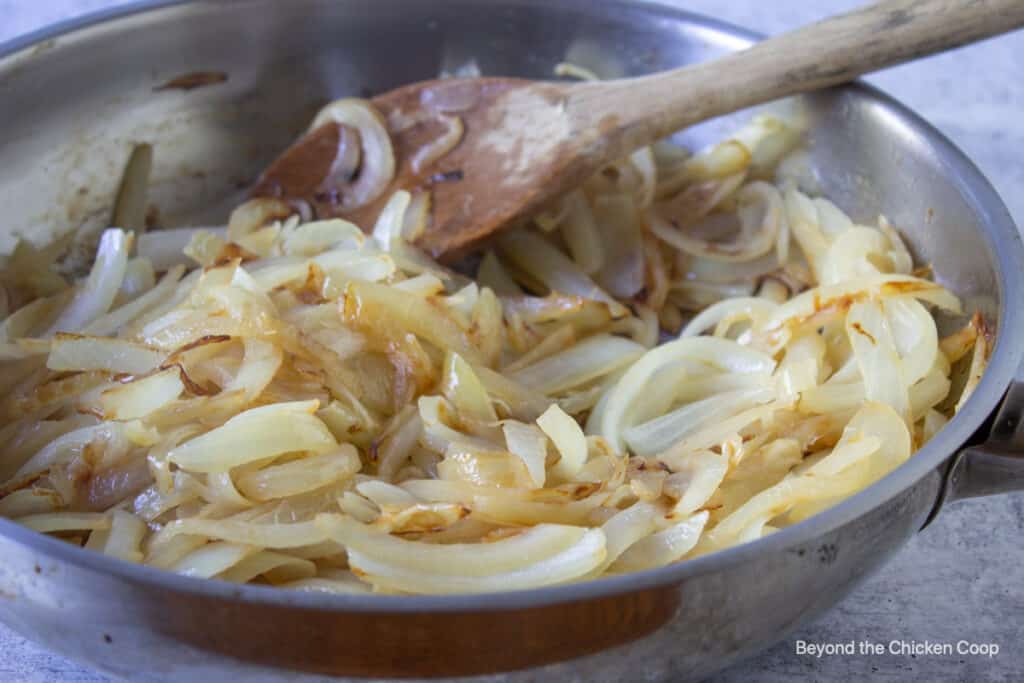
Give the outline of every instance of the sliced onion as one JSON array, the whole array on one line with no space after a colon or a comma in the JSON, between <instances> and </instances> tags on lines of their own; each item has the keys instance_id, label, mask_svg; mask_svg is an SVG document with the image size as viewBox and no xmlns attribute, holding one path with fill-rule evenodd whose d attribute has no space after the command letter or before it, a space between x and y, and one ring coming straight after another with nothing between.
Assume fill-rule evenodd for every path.
<instances>
[{"instance_id":1,"label":"sliced onion","mask_svg":"<svg viewBox=\"0 0 1024 683\"><path fill-rule=\"evenodd\" d=\"M47 444L24 463L15 473L14 478L18 479L24 476L44 471L55 464L66 462L78 455L90 444L94 442L102 444L112 460L119 458L131 447L123 423L109 422L79 428L62 435Z\"/></svg>"},{"instance_id":2,"label":"sliced onion","mask_svg":"<svg viewBox=\"0 0 1024 683\"><path fill-rule=\"evenodd\" d=\"M625 312L622 306L554 246L537 234L522 230L505 232L498 238L503 256L546 286L550 291L604 302L613 308L613 315L621 315Z\"/></svg>"},{"instance_id":3,"label":"sliced onion","mask_svg":"<svg viewBox=\"0 0 1024 683\"><path fill-rule=\"evenodd\" d=\"M420 297L382 285L366 282L352 282L347 287L344 298L343 313L346 322L362 323L370 329L384 325L397 326L405 332L415 334L440 349L456 351L468 361L475 364L480 361L480 352L472 343L466 332L451 315L443 309Z\"/></svg>"},{"instance_id":4,"label":"sliced onion","mask_svg":"<svg viewBox=\"0 0 1024 683\"><path fill-rule=\"evenodd\" d=\"M610 565L637 542L651 535L656 529L657 518L661 516L662 512L658 507L646 502L638 502L625 509L615 513L611 518L602 525L601 530L605 537L606 554L604 560L595 572L602 571Z\"/></svg>"},{"instance_id":5,"label":"sliced onion","mask_svg":"<svg viewBox=\"0 0 1024 683\"><path fill-rule=\"evenodd\" d=\"M310 222L299 225L281 235L281 248L285 255L290 256L312 257L324 252L338 249L347 250L358 250L365 244L365 237L360 228L354 224L340 219L333 219Z\"/></svg>"},{"instance_id":6,"label":"sliced onion","mask_svg":"<svg viewBox=\"0 0 1024 683\"><path fill-rule=\"evenodd\" d=\"M163 407L180 396L185 387L181 379L179 368L170 368L144 378L120 385L104 391L100 396L99 403L101 411L106 419L121 420L128 420L140 418Z\"/></svg>"},{"instance_id":7,"label":"sliced onion","mask_svg":"<svg viewBox=\"0 0 1024 683\"><path fill-rule=\"evenodd\" d=\"M316 573L316 565L311 561L280 553L269 551L261 551L254 554L250 554L216 576L217 579L238 583L246 583L261 575L265 575L273 581L284 582L306 579L313 577Z\"/></svg>"},{"instance_id":8,"label":"sliced onion","mask_svg":"<svg viewBox=\"0 0 1024 683\"><path fill-rule=\"evenodd\" d=\"M356 491L361 495L372 502L380 508L393 507L404 507L414 505L420 502L416 497L400 487L380 480L365 480L356 485Z\"/></svg>"},{"instance_id":9,"label":"sliced onion","mask_svg":"<svg viewBox=\"0 0 1024 683\"><path fill-rule=\"evenodd\" d=\"M608 335L595 335L563 351L553 355L511 374L511 379L535 391L549 395L564 391L611 373L639 357L645 348L629 340Z\"/></svg>"},{"instance_id":10,"label":"sliced onion","mask_svg":"<svg viewBox=\"0 0 1024 683\"><path fill-rule=\"evenodd\" d=\"M455 408L459 415L476 420L494 423L497 418L486 389L470 365L457 353L450 351L446 354L442 377L442 392Z\"/></svg>"},{"instance_id":11,"label":"sliced onion","mask_svg":"<svg viewBox=\"0 0 1024 683\"><path fill-rule=\"evenodd\" d=\"M913 261L911 256L898 232L889 222L885 216L879 216L878 223L878 228L885 234L889 241L890 245L889 258L893 265L894 272L909 275L913 269Z\"/></svg>"},{"instance_id":12,"label":"sliced onion","mask_svg":"<svg viewBox=\"0 0 1024 683\"><path fill-rule=\"evenodd\" d=\"M892 330L880 304L873 302L858 302L851 306L846 319L846 328L864 383L867 400L885 402L906 420L911 420L908 387L906 375L893 338Z\"/></svg>"},{"instance_id":13,"label":"sliced onion","mask_svg":"<svg viewBox=\"0 0 1024 683\"><path fill-rule=\"evenodd\" d=\"M481 285L490 289L499 296L521 296L523 291L507 272L493 251L488 250L485 254L477 274L477 280Z\"/></svg>"},{"instance_id":14,"label":"sliced onion","mask_svg":"<svg viewBox=\"0 0 1024 683\"><path fill-rule=\"evenodd\" d=\"M266 292L280 287L289 282L306 280L313 266L319 268L331 281L332 286L339 289L344 287L349 281L361 281L374 282L386 279L395 272L395 262L385 254L352 251L339 249L322 253L309 259L298 257L283 257L262 260L249 265L249 270L259 289Z\"/></svg>"},{"instance_id":15,"label":"sliced onion","mask_svg":"<svg viewBox=\"0 0 1024 683\"><path fill-rule=\"evenodd\" d=\"M58 332L76 332L106 313L113 303L124 278L131 241L128 234L119 229L113 228L104 231L97 249L95 261L88 278L65 309L44 335L48 337Z\"/></svg>"},{"instance_id":16,"label":"sliced onion","mask_svg":"<svg viewBox=\"0 0 1024 683\"><path fill-rule=\"evenodd\" d=\"M637 206L642 209L650 206L653 202L655 196L657 173L656 165L652 149L648 146L640 149L630 155L630 162L639 173L641 181L638 187L636 198Z\"/></svg>"},{"instance_id":17,"label":"sliced onion","mask_svg":"<svg viewBox=\"0 0 1024 683\"><path fill-rule=\"evenodd\" d=\"M731 139L701 151L685 160L682 166L683 174L680 179L683 183L704 181L723 178L745 172L751 161L751 154L749 148L739 140ZM660 194L664 194L673 189L678 190L678 185L674 188L665 183L660 190Z\"/></svg>"},{"instance_id":18,"label":"sliced onion","mask_svg":"<svg viewBox=\"0 0 1024 683\"><path fill-rule=\"evenodd\" d=\"M372 232L373 238L382 249L389 250L394 242L401 240L405 216L411 201L411 194L404 190L400 190L391 195L378 216Z\"/></svg>"},{"instance_id":19,"label":"sliced onion","mask_svg":"<svg viewBox=\"0 0 1024 683\"><path fill-rule=\"evenodd\" d=\"M462 433L449 426L448 422L455 417L453 407L441 396L421 396L417 402L419 414L423 427L420 439L422 444L437 453L444 453L453 445L462 445L471 446L483 451L496 450L495 445L484 439Z\"/></svg>"},{"instance_id":20,"label":"sliced onion","mask_svg":"<svg viewBox=\"0 0 1024 683\"><path fill-rule=\"evenodd\" d=\"M915 299L894 297L882 301L884 312L902 363L903 381L907 386L911 386L925 376L934 365L938 352L938 338L935 320L920 302Z\"/></svg>"},{"instance_id":21,"label":"sliced onion","mask_svg":"<svg viewBox=\"0 0 1024 683\"><path fill-rule=\"evenodd\" d=\"M10 313L0 324L0 342L12 343L21 338L37 336L42 330L49 326L59 313L64 309L74 293L71 289L50 297L37 299ZM7 291L2 286L0 290Z\"/></svg>"},{"instance_id":22,"label":"sliced onion","mask_svg":"<svg viewBox=\"0 0 1024 683\"><path fill-rule=\"evenodd\" d=\"M915 277L896 274L885 274L846 281L835 285L819 287L803 292L779 307L773 316L766 321L764 326L766 330L778 329L794 321L809 318L816 313L832 308L845 307L859 299L871 297L905 296L919 299L957 315L962 311L959 300L941 285Z\"/></svg>"},{"instance_id":23,"label":"sliced onion","mask_svg":"<svg viewBox=\"0 0 1024 683\"><path fill-rule=\"evenodd\" d=\"M13 520L18 523L40 533L48 533L72 531L101 530L109 529L111 525L111 518L109 514L94 513L54 512L35 514L22 517Z\"/></svg>"},{"instance_id":24,"label":"sliced onion","mask_svg":"<svg viewBox=\"0 0 1024 683\"><path fill-rule=\"evenodd\" d=\"M148 259L137 257L128 260L124 278L114 301L121 303L130 301L152 288L156 283L154 269Z\"/></svg>"},{"instance_id":25,"label":"sliced onion","mask_svg":"<svg viewBox=\"0 0 1024 683\"><path fill-rule=\"evenodd\" d=\"M662 461L667 463L674 473L671 475L673 487L679 491L677 501L673 509L673 516L683 517L694 513L708 501L721 484L729 469L728 457L702 449L697 450L670 452L658 456Z\"/></svg>"},{"instance_id":26,"label":"sliced onion","mask_svg":"<svg viewBox=\"0 0 1024 683\"><path fill-rule=\"evenodd\" d=\"M137 253L141 257L149 260L156 271L165 271L179 265L185 265L187 261L184 251L197 233L206 232L222 240L226 238L227 232L227 227L196 227L194 228L177 228L148 231L137 237Z\"/></svg>"},{"instance_id":27,"label":"sliced onion","mask_svg":"<svg viewBox=\"0 0 1024 683\"><path fill-rule=\"evenodd\" d=\"M238 475L236 484L239 491L248 498L261 502L305 493L349 478L361 469L360 458L355 448L349 444L343 444L338 450L302 458L285 463L248 471Z\"/></svg>"},{"instance_id":28,"label":"sliced onion","mask_svg":"<svg viewBox=\"0 0 1024 683\"><path fill-rule=\"evenodd\" d=\"M371 586L348 571L321 571L318 575L310 578L297 580L281 584L279 588L303 591L342 594L365 594L371 592Z\"/></svg>"},{"instance_id":29,"label":"sliced onion","mask_svg":"<svg viewBox=\"0 0 1024 683\"><path fill-rule=\"evenodd\" d=\"M343 193L342 205L347 211L359 208L377 199L390 184L395 174L395 156L385 120L369 101L353 98L345 98L332 102L319 112L312 123L310 131L330 122L355 128L358 132L362 148L361 163L357 178Z\"/></svg>"},{"instance_id":30,"label":"sliced onion","mask_svg":"<svg viewBox=\"0 0 1024 683\"><path fill-rule=\"evenodd\" d=\"M476 367L475 371L491 397L503 407L504 414L515 419L526 421L534 421L551 403L551 399L539 392L502 374L485 367Z\"/></svg>"},{"instance_id":31,"label":"sliced onion","mask_svg":"<svg viewBox=\"0 0 1024 683\"><path fill-rule=\"evenodd\" d=\"M283 354L280 348L269 342L247 337L244 341L244 351L243 362L236 375L223 388L223 392L240 392L249 401L253 400L263 392L273 379L283 363Z\"/></svg>"},{"instance_id":32,"label":"sliced onion","mask_svg":"<svg viewBox=\"0 0 1024 683\"><path fill-rule=\"evenodd\" d=\"M204 545L190 552L168 568L172 571L187 576L202 578L211 578L231 568L248 556L256 552L256 548L237 544L216 542Z\"/></svg>"},{"instance_id":33,"label":"sliced onion","mask_svg":"<svg viewBox=\"0 0 1024 683\"><path fill-rule=\"evenodd\" d=\"M415 406L408 406L407 410L403 409L400 413L393 418L392 426L386 429L376 449L377 469L379 475L393 481L397 472L409 459L413 451L423 434L423 424Z\"/></svg>"},{"instance_id":34,"label":"sliced onion","mask_svg":"<svg viewBox=\"0 0 1024 683\"><path fill-rule=\"evenodd\" d=\"M272 404L251 409L238 414L219 428L191 440L172 450L166 459L184 470L198 472L214 472L225 471L232 467L294 451L326 452L336 447L336 442L323 423L313 413L318 409L318 401L309 401Z\"/></svg>"},{"instance_id":35,"label":"sliced onion","mask_svg":"<svg viewBox=\"0 0 1024 683\"><path fill-rule=\"evenodd\" d=\"M776 412L790 407L793 399L780 399L745 410L733 416L716 423L709 424L684 436L667 450L658 456L667 461L691 451L710 448L732 438L736 438L737 434L754 424L771 420Z\"/></svg>"},{"instance_id":36,"label":"sliced onion","mask_svg":"<svg viewBox=\"0 0 1024 683\"><path fill-rule=\"evenodd\" d=\"M203 519L198 517L171 521L151 539L151 548L158 547L171 541L179 535L201 536L256 547L281 549L299 547L322 542L328 538L321 529L311 521L291 523L265 523L230 520Z\"/></svg>"},{"instance_id":37,"label":"sliced onion","mask_svg":"<svg viewBox=\"0 0 1024 683\"><path fill-rule=\"evenodd\" d=\"M756 323L768 317L778 307L775 303L761 298L747 297L736 297L724 300L708 307L696 316L684 327L679 336L680 338L700 335L709 329L726 320L735 321L746 319Z\"/></svg>"},{"instance_id":38,"label":"sliced onion","mask_svg":"<svg viewBox=\"0 0 1024 683\"><path fill-rule=\"evenodd\" d=\"M446 155L459 144L464 134L464 126L462 120L457 116L439 115L436 119L444 125L445 131L435 139L415 152L410 163L413 172L418 174Z\"/></svg>"},{"instance_id":39,"label":"sliced onion","mask_svg":"<svg viewBox=\"0 0 1024 683\"><path fill-rule=\"evenodd\" d=\"M462 481L483 487L512 488L528 488L531 478L524 464L520 459L512 457L502 448L488 445L483 447L459 441L453 443L445 450L444 459L435 467L440 478L452 481Z\"/></svg>"},{"instance_id":40,"label":"sliced onion","mask_svg":"<svg viewBox=\"0 0 1024 683\"><path fill-rule=\"evenodd\" d=\"M784 200L788 225L793 236L807 261L819 278L829 246L829 240L820 228L817 208L812 200L794 188L789 188L784 193Z\"/></svg>"},{"instance_id":41,"label":"sliced onion","mask_svg":"<svg viewBox=\"0 0 1024 683\"><path fill-rule=\"evenodd\" d=\"M584 81L597 81L602 80L593 71L582 66L568 62L560 62L554 68L553 72L556 76L573 78Z\"/></svg>"},{"instance_id":42,"label":"sliced onion","mask_svg":"<svg viewBox=\"0 0 1024 683\"><path fill-rule=\"evenodd\" d=\"M37 514L54 512L64 506L64 502L61 496L55 491L47 489L32 487L14 491L0 498L0 516L11 519Z\"/></svg>"},{"instance_id":43,"label":"sliced onion","mask_svg":"<svg viewBox=\"0 0 1024 683\"><path fill-rule=\"evenodd\" d=\"M339 516L320 515L317 520L330 535L348 548L350 566L378 586L410 592L469 593L502 590L517 590L565 582L581 576L594 569L605 558L605 539L601 530L551 525L539 525L511 538L486 544L448 544L439 546L408 541L363 531L358 524Z\"/></svg>"},{"instance_id":44,"label":"sliced onion","mask_svg":"<svg viewBox=\"0 0 1024 683\"><path fill-rule=\"evenodd\" d=\"M511 420L506 420L502 424L507 450L523 462L529 474L534 488L544 487L546 477L547 439L544 432L534 426Z\"/></svg>"},{"instance_id":45,"label":"sliced onion","mask_svg":"<svg viewBox=\"0 0 1024 683\"><path fill-rule=\"evenodd\" d=\"M183 265L177 265L170 268L155 286L131 301L96 319L81 330L83 334L98 336L112 335L158 305L169 300L173 296L176 286L181 279L185 269Z\"/></svg>"},{"instance_id":46,"label":"sliced onion","mask_svg":"<svg viewBox=\"0 0 1024 683\"><path fill-rule=\"evenodd\" d=\"M605 250L604 265L595 273L595 279L603 288L616 297L627 300L633 297L643 288L645 263L640 215L632 198L624 195L599 196L594 202L594 214L603 244L613 248Z\"/></svg>"},{"instance_id":47,"label":"sliced onion","mask_svg":"<svg viewBox=\"0 0 1024 683\"><path fill-rule=\"evenodd\" d=\"M584 273L591 276L600 271L606 260L605 246L601 239L596 221L588 199L583 192L577 191L567 196L563 202L567 212L561 226L561 232L574 262Z\"/></svg>"},{"instance_id":48,"label":"sliced onion","mask_svg":"<svg viewBox=\"0 0 1024 683\"><path fill-rule=\"evenodd\" d=\"M693 227L683 230L675 230L658 215L652 217L652 229L659 237L687 253L714 261L729 263L751 261L767 254L775 248L778 235L786 219L782 198L778 190L768 183L756 181L745 185L737 194L740 231L732 242L704 240L688 234L689 230L701 231L699 227Z\"/></svg>"},{"instance_id":49,"label":"sliced onion","mask_svg":"<svg viewBox=\"0 0 1024 683\"><path fill-rule=\"evenodd\" d=\"M975 343L965 385L954 407L954 414L958 413L965 404L979 384L988 361L990 350L988 337L984 334L979 334Z\"/></svg>"},{"instance_id":50,"label":"sliced onion","mask_svg":"<svg viewBox=\"0 0 1024 683\"><path fill-rule=\"evenodd\" d=\"M552 474L561 479L567 481L575 477L582 468L587 459L588 449L585 436L578 423L556 404L549 407L537 420L537 424L554 444L561 457L552 468Z\"/></svg>"},{"instance_id":51,"label":"sliced onion","mask_svg":"<svg viewBox=\"0 0 1024 683\"><path fill-rule=\"evenodd\" d=\"M587 432L600 434L617 450L624 450L625 444L621 431L628 426L625 422L628 411L635 410L634 403L643 393L650 380L662 367L679 359L691 359L733 372L746 373L770 373L776 365L770 357L742 346L730 340L704 337L694 337L677 340L651 350L633 364L610 392L599 423L592 416L587 426Z\"/></svg>"},{"instance_id":52,"label":"sliced onion","mask_svg":"<svg viewBox=\"0 0 1024 683\"><path fill-rule=\"evenodd\" d=\"M111 526L106 535L105 542L100 550L106 555L131 562L142 562L144 555L141 550L141 544L144 536L148 531L144 521L131 513L121 510L112 510L111 515Z\"/></svg>"},{"instance_id":53,"label":"sliced onion","mask_svg":"<svg viewBox=\"0 0 1024 683\"><path fill-rule=\"evenodd\" d=\"M822 495L815 500L804 501L790 510L789 517L795 522L805 519L845 497L845 488L852 484L857 489L867 486L890 472L910 457L912 446L910 433L902 417L885 404L867 401L860 408L844 429L842 437L830 454L808 469L803 476L823 478L839 481L844 490L831 495Z\"/></svg>"},{"instance_id":54,"label":"sliced onion","mask_svg":"<svg viewBox=\"0 0 1024 683\"><path fill-rule=\"evenodd\" d=\"M781 396L792 398L818 385L823 373L827 347L820 335L813 332L795 337L786 348L784 357L777 370L777 389Z\"/></svg>"},{"instance_id":55,"label":"sliced onion","mask_svg":"<svg viewBox=\"0 0 1024 683\"><path fill-rule=\"evenodd\" d=\"M926 413L924 419L922 429L920 442L923 444L931 440L948 422L948 418L941 413L933 409L929 409Z\"/></svg>"},{"instance_id":56,"label":"sliced onion","mask_svg":"<svg viewBox=\"0 0 1024 683\"><path fill-rule=\"evenodd\" d=\"M667 565L679 560L695 547L707 523L709 516L707 510L685 517L668 529L658 532L638 541L620 555L610 568L611 572L625 572L640 571Z\"/></svg>"},{"instance_id":57,"label":"sliced onion","mask_svg":"<svg viewBox=\"0 0 1024 683\"><path fill-rule=\"evenodd\" d=\"M854 226L836 236L822 257L820 276L821 285L833 285L847 280L875 275L892 269L887 254L889 247L889 241L884 234L874 229L862 226ZM884 269L878 266L885 260Z\"/></svg>"},{"instance_id":58,"label":"sliced onion","mask_svg":"<svg viewBox=\"0 0 1024 683\"><path fill-rule=\"evenodd\" d=\"M650 421L626 429L622 432L623 437L633 453L642 456L658 454L684 438L692 434L705 425L727 419L755 406L773 400L777 394L770 386L753 389L728 392L685 405Z\"/></svg>"},{"instance_id":59,"label":"sliced onion","mask_svg":"<svg viewBox=\"0 0 1024 683\"><path fill-rule=\"evenodd\" d=\"M90 337L58 333L50 346L50 353L47 359L47 367L52 370L63 371L92 371L96 370L121 374L138 375L147 373L159 366L166 354L159 350L137 343L104 337Z\"/></svg>"}]
</instances>

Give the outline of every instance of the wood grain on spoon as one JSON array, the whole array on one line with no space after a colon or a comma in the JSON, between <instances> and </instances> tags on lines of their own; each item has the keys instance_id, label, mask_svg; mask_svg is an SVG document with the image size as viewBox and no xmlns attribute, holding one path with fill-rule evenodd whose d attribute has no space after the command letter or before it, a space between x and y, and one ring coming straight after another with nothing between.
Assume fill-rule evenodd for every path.
<instances>
[{"instance_id":1,"label":"wood grain on spoon","mask_svg":"<svg viewBox=\"0 0 1024 683\"><path fill-rule=\"evenodd\" d=\"M761 42L746 50L713 61L645 77L593 83L544 83L502 78L429 81L406 86L371 99L387 121L396 156L396 173L390 187L374 201L354 209L342 206L344 166L352 160L351 146L359 137L348 127L330 123L306 134L267 169L252 194L308 200L319 217L343 216L368 229L393 190L430 190L432 199L430 224L415 242L435 256L459 253L499 229L537 212L605 165L678 130L707 119L778 98L846 82L862 74L1010 31L1024 25L1024 0L890 0ZM460 118L465 132L456 148L424 168L414 169L416 153L446 131L444 116Z\"/></svg>"}]
</instances>

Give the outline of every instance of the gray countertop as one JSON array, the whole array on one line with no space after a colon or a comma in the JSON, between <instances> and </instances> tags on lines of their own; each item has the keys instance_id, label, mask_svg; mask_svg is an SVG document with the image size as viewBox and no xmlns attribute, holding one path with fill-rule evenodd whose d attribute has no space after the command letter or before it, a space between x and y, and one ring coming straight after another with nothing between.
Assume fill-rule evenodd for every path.
<instances>
[{"instance_id":1,"label":"gray countertop","mask_svg":"<svg viewBox=\"0 0 1024 683\"><path fill-rule=\"evenodd\" d=\"M1024 496L1012 495L960 503L946 510L893 561L825 616L759 657L731 669L719 678L724 681L779 681L801 678L818 679L1010 681L1024 678L1024 650L1018 646L1024 609L1024 553ZM1024 221L1024 32L880 73L868 79L921 113L967 152L993 182L1021 226ZM728 0L676 0L677 5L772 34L861 4L854 0ZM47 652L0 626L0 677L1 681L100 683L108 678ZM76 15L124 3L107 0L0 0L0 41ZM882 644L887 652L891 642L997 644L1000 651L993 656L974 654L891 654L815 656L798 652L800 642L822 644L866 641Z\"/></svg>"}]
</instances>

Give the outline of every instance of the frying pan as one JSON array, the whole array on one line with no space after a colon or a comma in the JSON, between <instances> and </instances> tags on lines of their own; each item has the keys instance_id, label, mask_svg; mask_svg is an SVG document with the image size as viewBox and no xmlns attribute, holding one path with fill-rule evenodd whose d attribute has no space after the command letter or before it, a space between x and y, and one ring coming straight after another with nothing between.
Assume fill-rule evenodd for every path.
<instances>
[{"instance_id":1,"label":"frying pan","mask_svg":"<svg viewBox=\"0 0 1024 683\"><path fill-rule=\"evenodd\" d=\"M919 262L933 264L936 278L996 325L997 340L985 378L956 418L907 463L874 485L824 513L752 543L661 569L567 586L480 596L417 597L316 595L183 577L93 554L0 519L0 619L19 632L66 656L132 681L183 680L312 681L329 677L474 677L488 681L551 679L561 681L679 680L704 677L769 646L836 603L902 547L944 505L958 498L1024 489L1024 444L1018 430L1024 397L1021 366L1024 334L1024 247L1006 208L975 166L936 130L896 102L867 86L853 85L802 98L793 104L810 125L809 164L824 192L861 222L883 212L901 228ZM9 251L17 235L43 244L69 229L106 222L123 163L133 142L150 141L157 149L151 198L164 226L219 223L262 167L306 126L314 109L332 97L381 91L474 61L487 74L547 78L562 59L598 62L605 75L636 75L710 58L746 46L758 35L656 4L581 0L434 0L204 0L141 4L48 29L0 48L0 249ZM684 132L683 142L699 147L745 114Z\"/></svg>"}]
</instances>

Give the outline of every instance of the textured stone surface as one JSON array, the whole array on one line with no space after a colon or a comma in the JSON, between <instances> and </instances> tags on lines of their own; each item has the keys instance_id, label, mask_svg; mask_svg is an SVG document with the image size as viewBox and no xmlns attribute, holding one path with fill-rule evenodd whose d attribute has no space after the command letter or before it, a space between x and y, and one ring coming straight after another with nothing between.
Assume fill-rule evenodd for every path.
<instances>
[{"instance_id":1,"label":"textured stone surface","mask_svg":"<svg viewBox=\"0 0 1024 683\"><path fill-rule=\"evenodd\" d=\"M718 677L724 681L781 681L795 678L824 679L1007 681L1024 678L1024 653L1018 645L1024 611L1024 561L1024 497L1017 495L963 503L943 512L939 519L909 544L897 558L831 612L784 643ZM1019 34L883 72L868 79L920 112L964 149L994 183L1020 224L1024 224L1024 80L1024 34ZM774 0L676 0L680 6L772 34L860 4L851 0ZM108 679L40 649L0 626L0 677L1 681L99 683ZM815 658L794 653L798 639L817 644L867 640L887 646L890 641L999 643L1001 650L997 657L865 655ZM122 3L105 0L0 0L0 41L62 19Z\"/></svg>"}]
</instances>

